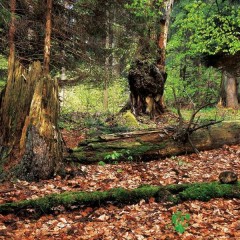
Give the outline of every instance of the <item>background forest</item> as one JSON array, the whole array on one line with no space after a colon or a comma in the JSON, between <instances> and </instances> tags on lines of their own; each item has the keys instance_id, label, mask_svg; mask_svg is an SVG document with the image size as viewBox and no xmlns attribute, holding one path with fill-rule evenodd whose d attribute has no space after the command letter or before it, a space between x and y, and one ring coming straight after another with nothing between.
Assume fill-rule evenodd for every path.
<instances>
[{"instance_id":1,"label":"background forest","mask_svg":"<svg viewBox=\"0 0 240 240\"><path fill-rule=\"evenodd\" d=\"M150 62L154 62L157 58L158 51L157 36L160 30L159 25L164 13L160 2L144 1L123 1L119 0L109 1L94 1L80 0L78 1L54 1L53 10L52 44L51 63L51 75L59 79L61 104L61 113L77 112L102 113L116 113L124 106L129 96L129 91L127 77L131 65L136 58L141 58L144 52ZM192 1L182 0L174 3L169 30L166 64L168 76L166 84L164 97L167 107L174 107L175 101L172 88L175 89L178 100L182 107L190 109L195 106L209 103L210 107L215 107L222 97L225 106L223 85L223 68L215 64L209 57L219 59L223 54L232 55L237 55L240 47L239 38L240 13L238 1ZM44 23L43 19L44 9L42 1L17 1L16 46L16 51L23 63L27 64L34 60L42 60L43 51ZM8 8L8 1L1 1L2 10L0 26L1 34L1 75L0 87L4 86L7 75L8 35L8 23L10 18ZM237 83L238 89L238 102L240 93L240 84Z\"/></svg>"}]
</instances>

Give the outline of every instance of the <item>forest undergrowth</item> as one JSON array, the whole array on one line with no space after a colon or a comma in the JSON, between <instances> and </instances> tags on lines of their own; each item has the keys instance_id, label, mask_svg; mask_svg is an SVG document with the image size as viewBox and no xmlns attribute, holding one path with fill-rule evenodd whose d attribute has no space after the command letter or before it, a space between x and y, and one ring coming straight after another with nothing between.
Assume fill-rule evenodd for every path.
<instances>
[{"instance_id":1,"label":"forest undergrowth","mask_svg":"<svg viewBox=\"0 0 240 240\"><path fill-rule=\"evenodd\" d=\"M240 212L240 199L212 199L207 202L195 200L188 201L172 206L159 202L152 198L133 204L101 204L101 202L96 206L85 206L65 208L61 206L55 208L52 213L43 213L40 217L30 211L26 216L21 211L0 216L0 239L141 239L216 239L240 239L240 222L239 218ZM126 189L133 189L146 184L156 186L175 184L218 181L218 177L221 172L228 170L240 175L240 145L230 146L225 145L221 148L209 151L203 151L198 154L189 154L162 159L158 159L148 162L141 161L137 162L120 162L116 161L112 164L103 164L87 165L72 163L66 165L66 176L57 176L53 179L30 183L25 181L18 180L2 183L0 187L0 204L30 199L35 199L55 193L82 191L102 191L122 187ZM82 125L73 122L62 130L63 136L67 147L72 148L79 142L86 138L91 128L98 125L90 126L89 120L88 124ZM180 215L179 221L173 221Z\"/></svg>"}]
</instances>

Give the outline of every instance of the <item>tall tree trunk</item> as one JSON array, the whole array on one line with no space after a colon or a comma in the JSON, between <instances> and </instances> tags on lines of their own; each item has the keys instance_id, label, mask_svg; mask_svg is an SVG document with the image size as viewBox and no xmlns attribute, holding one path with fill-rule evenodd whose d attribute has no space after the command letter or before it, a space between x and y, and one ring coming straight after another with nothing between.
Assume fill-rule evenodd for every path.
<instances>
[{"instance_id":1,"label":"tall tree trunk","mask_svg":"<svg viewBox=\"0 0 240 240\"><path fill-rule=\"evenodd\" d=\"M59 110L58 93L58 88L57 81L50 78L48 74L50 57L50 35L48 17L51 16L51 0L48 0L46 32L46 36L45 43L49 46L45 48L44 61L44 71L40 62L35 62L26 70L18 61L14 61L14 41L10 41L9 70L8 80L5 90L1 93L0 100L0 164L2 171L0 174L0 178L7 177L16 176L22 179L29 180L36 180L49 178L60 169L62 162L62 141L57 122ZM12 27L12 23L10 29L10 40L14 39L14 32ZM11 21L14 22L14 16ZM12 0L13 4L16 1Z\"/></svg>"},{"instance_id":2,"label":"tall tree trunk","mask_svg":"<svg viewBox=\"0 0 240 240\"><path fill-rule=\"evenodd\" d=\"M16 28L15 30L15 24L16 16L15 18L16 4L16 0L10 0L11 17L11 21L9 31L9 50L8 67L8 77L9 81L11 81L13 77L13 73L15 58L15 44L14 40Z\"/></svg>"},{"instance_id":3,"label":"tall tree trunk","mask_svg":"<svg viewBox=\"0 0 240 240\"><path fill-rule=\"evenodd\" d=\"M111 44L112 52L112 75L118 77L120 76L120 60L118 54L116 54L116 51L115 51L119 43L119 35L118 31L119 31L118 27L114 26L115 23L116 25L116 9L113 9L113 13L112 24L111 23L112 29L111 28L112 40Z\"/></svg>"},{"instance_id":4,"label":"tall tree trunk","mask_svg":"<svg viewBox=\"0 0 240 240\"><path fill-rule=\"evenodd\" d=\"M110 17L109 10L106 10L106 33L105 46L106 52L107 50L105 61L105 69L104 86L104 93L103 106L105 111L109 110L108 109L108 90L109 74L110 58L109 54L110 44Z\"/></svg>"},{"instance_id":5,"label":"tall tree trunk","mask_svg":"<svg viewBox=\"0 0 240 240\"><path fill-rule=\"evenodd\" d=\"M170 20L170 16L172 11L173 3L174 5L174 0L165 0L163 4L164 4L164 11L162 19L160 21L160 32L158 41L159 53L159 57L157 63L159 70L163 72L164 73L166 73L166 62L165 64L166 58L166 50L168 33ZM160 108L163 109L165 108L164 103L164 99L162 94L157 104L158 104L162 107Z\"/></svg>"},{"instance_id":6,"label":"tall tree trunk","mask_svg":"<svg viewBox=\"0 0 240 240\"><path fill-rule=\"evenodd\" d=\"M130 90L131 92L130 96L131 100L132 110L137 116L140 113L149 113L150 117L154 119L164 112L164 105L163 100L164 86L167 76L165 68L167 38L170 19L170 15L173 7L174 0L167 0L163 2L164 9L163 16L160 21L160 33L157 42L158 42L159 54L156 66L152 64L147 67L146 64L140 61L137 61L130 71L128 79L129 79Z\"/></svg>"},{"instance_id":7,"label":"tall tree trunk","mask_svg":"<svg viewBox=\"0 0 240 240\"><path fill-rule=\"evenodd\" d=\"M220 96L220 101L219 103L221 106L230 108L237 109L239 108L238 95L238 89L237 78L230 73L226 71L223 71L222 74L222 78Z\"/></svg>"},{"instance_id":8,"label":"tall tree trunk","mask_svg":"<svg viewBox=\"0 0 240 240\"><path fill-rule=\"evenodd\" d=\"M44 64L43 62L44 73L47 74L49 73L50 55L51 39L51 23L52 5L52 0L47 0L47 4L46 21L45 34L44 51Z\"/></svg>"},{"instance_id":9,"label":"tall tree trunk","mask_svg":"<svg viewBox=\"0 0 240 240\"><path fill-rule=\"evenodd\" d=\"M160 32L158 41L159 53L159 58L157 63L160 70L165 71L166 50L168 33L170 20L170 16L172 11L173 3L174 5L174 0L165 0L163 4L164 4L164 11L163 16L160 21Z\"/></svg>"}]
</instances>

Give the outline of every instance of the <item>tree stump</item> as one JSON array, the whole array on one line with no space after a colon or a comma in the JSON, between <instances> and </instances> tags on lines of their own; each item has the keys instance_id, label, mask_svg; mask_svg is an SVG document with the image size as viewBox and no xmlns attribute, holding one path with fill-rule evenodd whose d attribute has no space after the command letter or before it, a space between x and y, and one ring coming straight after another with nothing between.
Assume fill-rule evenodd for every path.
<instances>
[{"instance_id":1,"label":"tree stump","mask_svg":"<svg viewBox=\"0 0 240 240\"><path fill-rule=\"evenodd\" d=\"M62 160L62 141L57 122L59 112L58 91L58 86L56 80L52 80L49 76L44 76L40 62L35 62L30 66L28 71L17 61L14 66L12 77L8 79L7 84L0 97L0 123L1 127L0 132L0 164L2 168L1 176L15 176L27 180L37 180L50 178L60 168Z\"/></svg>"},{"instance_id":2,"label":"tree stump","mask_svg":"<svg viewBox=\"0 0 240 240\"><path fill-rule=\"evenodd\" d=\"M165 72L159 70L156 64L150 64L147 60L143 61L137 60L130 70L128 78L131 94L130 92L131 106L132 112L136 115L145 114L149 114L152 119L164 112L163 99L164 86L167 76Z\"/></svg>"}]
</instances>

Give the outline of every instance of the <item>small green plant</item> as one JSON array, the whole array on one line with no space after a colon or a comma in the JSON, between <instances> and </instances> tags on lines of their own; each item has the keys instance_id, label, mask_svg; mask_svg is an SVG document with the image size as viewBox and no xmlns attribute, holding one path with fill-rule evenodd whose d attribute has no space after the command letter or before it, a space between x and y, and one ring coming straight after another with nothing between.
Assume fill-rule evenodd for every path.
<instances>
[{"instance_id":1,"label":"small green plant","mask_svg":"<svg viewBox=\"0 0 240 240\"><path fill-rule=\"evenodd\" d=\"M190 220L190 214L184 214L180 211L175 212L172 216L172 223L174 227L175 231L176 231L181 234L184 233L185 230L188 226L188 224Z\"/></svg>"},{"instance_id":2,"label":"small green plant","mask_svg":"<svg viewBox=\"0 0 240 240\"><path fill-rule=\"evenodd\" d=\"M114 151L110 154L108 154L103 158L106 160L116 160L123 156L123 154L119 152Z\"/></svg>"},{"instance_id":3,"label":"small green plant","mask_svg":"<svg viewBox=\"0 0 240 240\"><path fill-rule=\"evenodd\" d=\"M107 164L103 161L99 161L98 164L100 166L105 166Z\"/></svg>"},{"instance_id":4,"label":"small green plant","mask_svg":"<svg viewBox=\"0 0 240 240\"><path fill-rule=\"evenodd\" d=\"M123 157L128 160L131 161L133 160L133 157L129 154L131 154L130 150L124 150L126 151L118 152L114 151L110 154L108 154L103 158L106 160L116 160L112 163L114 164L118 164L117 163L116 159L117 161L119 158L123 158Z\"/></svg>"},{"instance_id":5,"label":"small green plant","mask_svg":"<svg viewBox=\"0 0 240 240\"><path fill-rule=\"evenodd\" d=\"M117 169L117 173L122 173L124 171L121 169Z\"/></svg>"}]
</instances>

